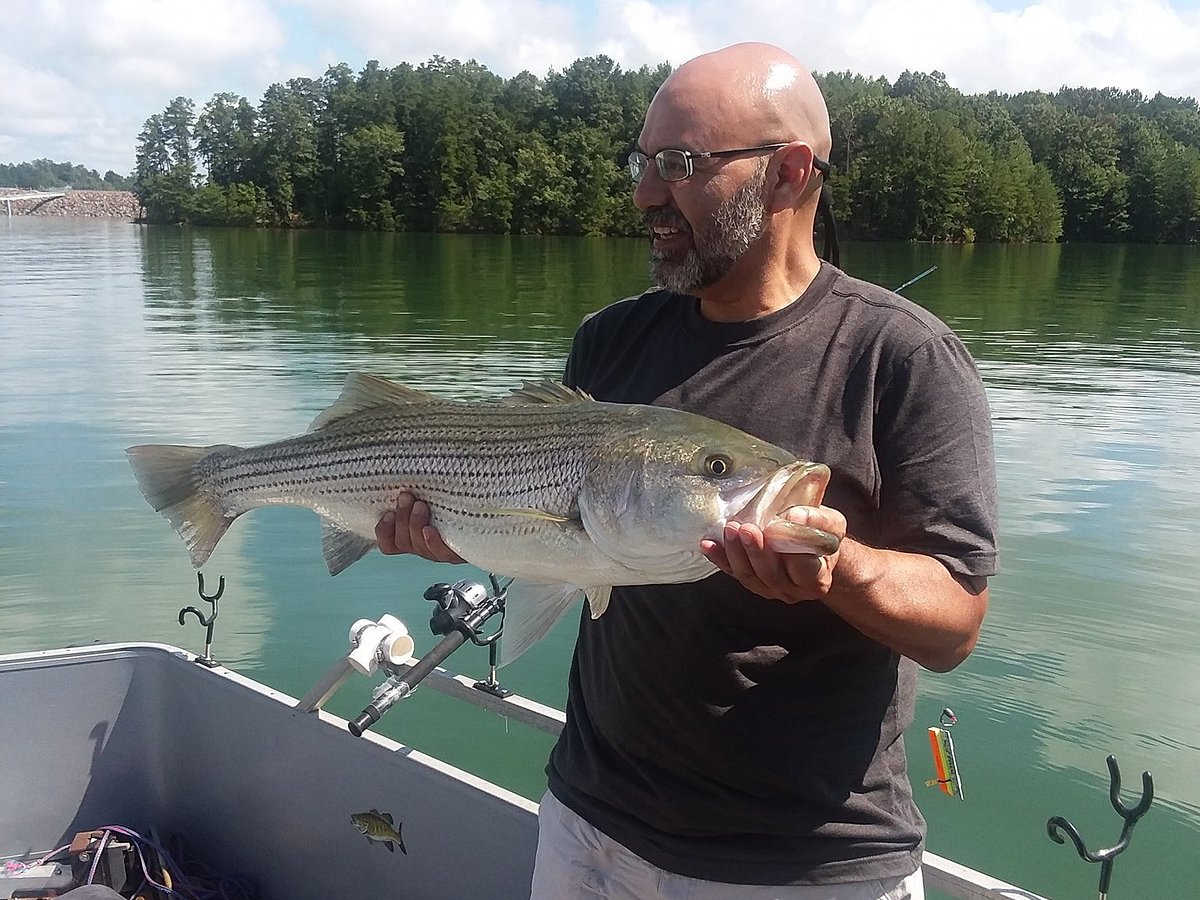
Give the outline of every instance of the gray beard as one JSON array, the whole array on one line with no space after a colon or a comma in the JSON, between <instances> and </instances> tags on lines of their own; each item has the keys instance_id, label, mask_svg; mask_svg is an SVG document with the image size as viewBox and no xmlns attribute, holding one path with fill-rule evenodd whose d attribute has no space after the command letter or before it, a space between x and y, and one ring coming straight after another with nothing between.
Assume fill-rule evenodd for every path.
<instances>
[{"instance_id":1,"label":"gray beard","mask_svg":"<svg viewBox=\"0 0 1200 900\"><path fill-rule=\"evenodd\" d=\"M722 279L763 232L766 210L762 197L767 168L763 166L757 175L750 179L716 210L706 228L700 233L692 232L689 247L671 255L655 252L651 253L651 276L655 283L671 291L686 294L694 294Z\"/></svg>"}]
</instances>

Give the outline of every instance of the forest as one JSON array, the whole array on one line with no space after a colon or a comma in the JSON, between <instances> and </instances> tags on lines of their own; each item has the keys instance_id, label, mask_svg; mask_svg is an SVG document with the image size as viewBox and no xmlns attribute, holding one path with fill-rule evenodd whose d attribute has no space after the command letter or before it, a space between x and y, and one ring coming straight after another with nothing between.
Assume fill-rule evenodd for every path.
<instances>
[{"instance_id":1,"label":"forest","mask_svg":"<svg viewBox=\"0 0 1200 900\"><path fill-rule=\"evenodd\" d=\"M102 178L96 170L67 162L55 162L48 159L38 159L33 161L9 164L0 163L0 187L20 188L30 190L55 190L66 188L81 190L130 190L133 186L133 179L108 170Z\"/></svg>"},{"instance_id":2,"label":"forest","mask_svg":"<svg viewBox=\"0 0 1200 900\"><path fill-rule=\"evenodd\" d=\"M623 161L636 142L646 107L671 66L624 70L607 57L596 55L540 78L526 71L505 80L478 63L437 58L387 69L372 60L357 74L345 63L330 67L319 79L299 78L271 85L258 102L220 92L201 107L181 96L146 121L137 142L134 182L149 221L452 232L627 235L643 233ZM817 76L829 105L832 133L831 188L842 235L859 239L966 242L1117 241L1190 244L1200 241L1200 108L1195 100L1107 88L1063 88L1055 92L963 94L940 73L903 72L895 81L836 71Z\"/></svg>"}]
</instances>

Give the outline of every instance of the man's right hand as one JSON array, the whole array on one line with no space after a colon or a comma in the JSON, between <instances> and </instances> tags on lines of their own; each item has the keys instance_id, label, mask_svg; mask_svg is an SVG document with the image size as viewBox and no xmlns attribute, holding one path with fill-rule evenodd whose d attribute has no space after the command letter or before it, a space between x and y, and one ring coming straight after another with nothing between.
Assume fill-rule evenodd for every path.
<instances>
[{"instance_id":1,"label":"man's right hand","mask_svg":"<svg viewBox=\"0 0 1200 900\"><path fill-rule=\"evenodd\" d=\"M387 555L411 553L436 562L462 563L466 562L446 545L437 529L430 524L431 516L428 505L407 492L398 496L395 509L385 513L376 526L375 533L380 551Z\"/></svg>"}]
</instances>

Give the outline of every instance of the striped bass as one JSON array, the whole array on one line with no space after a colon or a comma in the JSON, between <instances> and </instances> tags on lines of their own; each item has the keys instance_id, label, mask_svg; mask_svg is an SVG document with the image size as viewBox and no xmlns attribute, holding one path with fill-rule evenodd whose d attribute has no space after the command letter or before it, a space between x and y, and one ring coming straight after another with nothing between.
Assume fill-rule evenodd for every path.
<instances>
[{"instance_id":1,"label":"striped bass","mask_svg":"<svg viewBox=\"0 0 1200 900\"><path fill-rule=\"evenodd\" d=\"M838 549L837 537L778 517L787 506L818 506L830 476L827 466L795 459L789 452L703 416L663 407L599 402L553 382L528 383L504 400L472 403L447 400L362 373L352 373L337 401L316 418L307 434L254 447L141 445L126 451L148 502L168 519L186 543L195 567L202 566L236 517L261 506L288 505L313 509L322 519L322 556L334 576L376 547L375 525L405 491L428 503L432 523L455 553L478 567L518 579L510 588L502 659L509 662L548 631L580 594L586 595L593 618L605 612L613 585L691 582L718 571L699 551L701 539L720 540L726 520L759 523L774 550L828 555Z\"/></svg>"}]
</instances>

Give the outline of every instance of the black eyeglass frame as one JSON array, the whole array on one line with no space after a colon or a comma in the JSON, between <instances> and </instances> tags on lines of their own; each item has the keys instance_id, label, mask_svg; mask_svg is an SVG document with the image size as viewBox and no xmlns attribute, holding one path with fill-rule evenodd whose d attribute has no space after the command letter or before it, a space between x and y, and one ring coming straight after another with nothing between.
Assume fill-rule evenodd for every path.
<instances>
[{"instance_id":1,"label":"black eyeglass frame","mask_svg":"<svg viewBox=\"0 0 1200 900\"><path fill-rule=\"evenodd\" d=\"M793 142L779 142L756 146L716 151L693 151L674 148L664 148L651 157L638 148L630 153L626 163L631 179L635 185L639 184L652 159L660 179L666 182L674 182L686 180L694 174L694 160L727 157L744 153L774 150L787 146ZM665 171L664 154L678 154L684 161L686 173L678 177L668 177ZM829 162L813 155L813 167L828 178L831 168Z\"/></svg>"}]
</instances>

